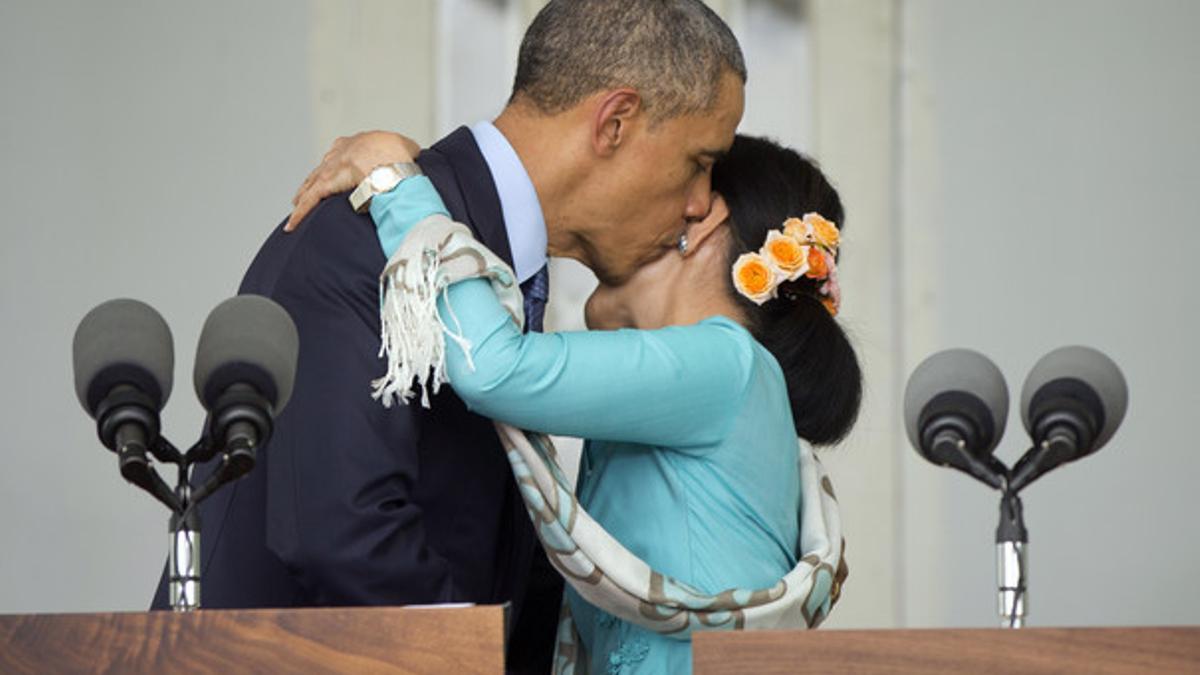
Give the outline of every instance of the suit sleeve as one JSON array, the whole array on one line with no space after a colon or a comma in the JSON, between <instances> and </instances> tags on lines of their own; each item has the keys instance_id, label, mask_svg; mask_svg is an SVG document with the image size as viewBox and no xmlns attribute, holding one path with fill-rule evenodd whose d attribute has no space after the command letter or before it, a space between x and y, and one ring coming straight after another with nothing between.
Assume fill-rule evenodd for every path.
<instances>
[{"instance_id":1,"label":"suit sleeve","mask_svg":"<svg viewBox=\"0 0 1200 675\"><path fill-rule=\"evenodd\" d=\"M268 480L267 543L310 594L315 605L432 603L454 601L459 598L448 562L428 544L421 508L412 498L420 477L417 442L420 430L418 411L405 405L385 409L370 396L370 382L380 375L377 275L384 263L371 221L353 214L342 198L328 199L298 232L305 240L297 244L273 295L295 319L300 335L300 354L293 398L279 417L268 451L272 453Z\"/></svg>"}]
</instances>

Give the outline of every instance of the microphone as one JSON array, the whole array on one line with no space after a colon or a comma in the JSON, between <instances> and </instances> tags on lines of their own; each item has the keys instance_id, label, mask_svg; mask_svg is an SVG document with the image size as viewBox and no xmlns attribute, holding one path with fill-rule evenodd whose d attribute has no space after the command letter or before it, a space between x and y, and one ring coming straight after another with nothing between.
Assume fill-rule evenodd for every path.
<instances>
[{"instance_id":1,"label":"microphone","mask_svg":"<svg viewBox=\"0 0 1200 675\"><path fill-rule=\"evenodd\" d=\"M193 376L196 394L209 414L208 441L191 461L205 461L219 451L225 452L224 464L192 497L192 502L198 502L224 484L245 475L255 464L257 447L268 440L272 432L274 418L287 404L293 388L299 344L297 328L285 309L263 296L244 295L228 299L215 308L205 322L199 341Z\"/></svg>"},{"instance_id":2,"label":"microphone","mask_svg":"<svg viewBox=\"0 0 1200 675\"><path fill-rule=\"evenodd\" d=\"M909 378L904 397L904 415L907 434L910 442L924 458L935 464L960 470L997 489L1003 489L1007 476L1007 469L992 453L1002 437L1008 410L1008 392L1002 373L990 360L977 352L964 349L951 349L934 354L923 361Z\"/></svg>"},{"instance_id":3,"label":"microphone","mask_svg":"<svg viewBox=\"0 0 1200 675\"><path fill-rule=\"evenodd\" d=\"M1021 400L1022 420L1035 445L1013 466L1010 490L1017 492L1043 474L1058 466L1075 460L1097 451L1109 441L1123 420L1128 406L1128 388L1123 374L1111 359L1095 349L1081 346L1069 346L1052 351L1037 362L1024 383Z\"/></svg>"},{"instance_id":4,"label":"microphone","mask_svg":"<svg viewBox=\"0 0 1200 675\"><path fill-rule=\"evenodd\" d=\"M128 481L146 490L170 508L178 508L179 499L154 470L146 455L150 452L163 461L178 461L180 453L167 443L160 443L160 413L171 393L174 364L173 341L169 327L159 313L147 304L131 299L116 299L97 305L82 319L75 332L72 349L75 390L81 405L96 422L101 444L118 454L121 474Z\"/></svg>"}]
</instances>

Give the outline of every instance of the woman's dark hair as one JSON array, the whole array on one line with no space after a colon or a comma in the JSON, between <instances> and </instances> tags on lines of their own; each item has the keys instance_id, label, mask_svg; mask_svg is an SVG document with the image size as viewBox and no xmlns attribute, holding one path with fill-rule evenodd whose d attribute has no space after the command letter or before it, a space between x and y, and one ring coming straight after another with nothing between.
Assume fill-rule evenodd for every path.
<instances>
[{"instance_id":1,"label":"woman's dark hair","mask_svg":"<svg viewBox=\"0 0 1200 675\"><path fill-rule=\"evenodd\" d=\"M842 328L821 302L819 289L823 282L804 277L781 285L778 296L758 306L735 291L730 275L729 289L743 310L750 333L772 353L783 370L797 435L816 445L832 445L844 438L857 419L862 397L862 374L854 349ZM744 253L760 249L770 230L779 230L786 219L815 211L844 229L844 213L839 195L812 160L766 139L738 135L729 153L713 168L712 189L722 195L729 207L732 232L729 265Z\"/></svg>"}]
</instances>

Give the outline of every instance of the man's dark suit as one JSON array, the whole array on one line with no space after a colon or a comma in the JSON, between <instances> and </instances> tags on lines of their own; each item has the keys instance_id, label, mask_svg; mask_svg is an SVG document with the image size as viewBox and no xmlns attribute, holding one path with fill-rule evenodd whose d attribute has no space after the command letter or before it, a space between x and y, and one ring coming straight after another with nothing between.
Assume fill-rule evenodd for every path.
<instances>
[{"instance_id":1,"label":"man's dark suit","mask_svg":"<svg viewBox=\"0 0 1200 675\"><path fill-rule=\"evenodd\" d=\"M378 277L385 263L370 216L354 214L344 194L325 199L292 235L274 231L245 275L239 292L269 296L289 311L299 329L300 351L294 393L252 473L202 504L202 599L204 607L229 608L513 601L508 665L513 671L548 672L562 585L538 545L491 422L471 413L447 387L424 409L417 403L385 409L370 396L370 380L381 375ZM469 224L484 244L511 263L511 254L497 193L489 170L469 130L462 128L421 154L419 161L456 220ZM154 608L167 607L165 579L154 599ZM212 465L198 468L196 484L214 470Z\"/></svg>"}]
</instances>

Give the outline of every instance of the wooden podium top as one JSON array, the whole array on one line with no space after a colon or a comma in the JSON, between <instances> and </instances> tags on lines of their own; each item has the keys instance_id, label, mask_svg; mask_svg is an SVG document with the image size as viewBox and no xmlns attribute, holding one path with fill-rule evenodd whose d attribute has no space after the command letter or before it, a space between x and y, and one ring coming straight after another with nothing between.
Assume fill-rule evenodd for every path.
<instances>
[{"instance_id":1,"label":"wooden podium top","mask_svg":"<svg viewBox=\"0 0 1200 675\"><path fill-rule=\"evenodd\" d=\"M235 610L205 610L189 613L161 612L0 616L0 673L84 672L229 673L253 672L456 673L504 673L505 608L501 606L472 607L350 608Z\"/></svg>"},{"instance_id":2,"label":"wooden podium top","mask_svg":"<svg viewBox=\"0 0 1200 675\"><path fill-rule=\"evenodd\" d=\"M710 632L694 635L694 672L698 675L745 673L887 673L891 674L982 673L1200 673L1200 627L1158 627L1154 628L1074 628L906 630L849 630Z\"/></svg>"}]
</instances>

